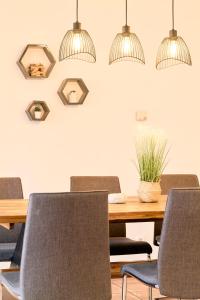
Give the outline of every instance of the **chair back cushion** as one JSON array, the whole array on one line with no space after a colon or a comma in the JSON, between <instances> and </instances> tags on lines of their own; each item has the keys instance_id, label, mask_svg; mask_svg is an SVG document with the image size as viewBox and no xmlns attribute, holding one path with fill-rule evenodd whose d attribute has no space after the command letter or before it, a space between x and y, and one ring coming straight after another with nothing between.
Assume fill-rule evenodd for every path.
<instances>
[{"instance_id":1,"label":"chair back cushion","mask_svg":"<svg viewBox=\"0 0 200 300\"><path fill-rule=\"evenodd\" d=\"M23 197L23 193L21 179L16 177L5 177L0 178L0 202L1 200L2 199L22 199ZM15 225L12 229L8 231L8 230L1 226L0 227L0 243L13 243L17 242L21 229L21 224L15 224Z\"/></svg>"},{"instance_id":2,"label":"chair back cushion","mask_svg":"<svg viewBox=\"0 0 200 300\"><path fill-rule=\"evenodd\" d=\"M184 188L199 187L199 183L197 175L191 174L163 174L161 177L161 183L160 181L161 189L161 193L164 195L168 195L169 191L173 188Z\"/></svg>"},{"instance_id":3,"label":"chair back cushion","mask_svg":"<svg viewBox=\"0 0 200 300\"><path fill-rule=\"evenodd\" d=\"M117 176L72 176L70 179L70 190L73 191L86 191L105 190L109 192L107 193L120 193L121 191L119 179ZM125 237L126 235L126 227L125 223L111 223L109 227L109 233L110 237Z\"/></svg>"},{"instance_id":4,"label":"chair back cushion","mask_svg":"<svg viewBox=\"0 0 200 300\"><path fill-rule=\"evenodd\" d=\"M31 194L30 200L24 238L21 267L21 276L20 280L22 291L22 300L32 299L55 300L61 300L65 299L76 300L81 299L94 300L106 300L111 299L111 289L108 236L108 213L107 192L77 192L69 193Z\"/></svg>"},{"instance_id":5,"label":"chair back cushion","mask_svg":"<svg viewBox=\"0 0 200 300\"><path fill-rule=\"evenodd\" d=\"M159 286L161 294L170 297L175 298L196 299L200 298L200 286L199 282L200 274L200 197L200 189L194 189L172 189L168 197L161 237L158 262L158 270Z\"/></svg>"},{"instance_id":6,"label":"chair back cushion","mask_svg":"<svg viewBox=\"0 0 200 300\"><path fill-rule=\"evenodd\" d=\"M163 174L161 177L161 183L160 181L161 187L161 192L163 195L167 195L172 188L180 188L195 187L199 187L199 183L198 178L196 175L192 174ZM156 238L159 236L160 236L162 227L162 222L160 219L159 221L155 221L154 228L154 245L159 245Z\"/></svg>"}]
</instances>

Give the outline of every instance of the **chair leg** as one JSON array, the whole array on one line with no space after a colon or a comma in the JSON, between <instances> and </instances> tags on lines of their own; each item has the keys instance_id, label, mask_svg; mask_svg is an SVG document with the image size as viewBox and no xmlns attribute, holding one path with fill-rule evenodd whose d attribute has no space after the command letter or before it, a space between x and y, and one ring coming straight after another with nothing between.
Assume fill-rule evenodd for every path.
<instances>
[{"instance_id":1,"label":"chair leg","mask_svg":"<svg viewBox=\"0 0 200 300\"><path fill-rule=\"evenodd\" d=\"M1 299L4 300L15 300L19 299L15 297L11 294L9 292L2 284L1 287L2 291L1 289L2 297Z\"/></svg>"},{"instance_id":2,"label":"chair leg","mask_svg":"<svg viewBox=\"0 0 200 300\"><path fill-rule=\"evenodd\" d=\"M152 300L152 287L148 287L148 300ZM149 254L147 254L147 257L148 261L151 261L151 255Z\"/></svg>"},{"instance_id":3,"label":"chair leg","mask_svg":"<svg viewBox=\"0 0 200 300\"><path fill-rule=\"evenodd\" d=\"M152 287L148 287L148 299L151 300L152 300Z\"/></svg>"},{"instance_id":4,"label":"chair leg","mask_svg":"<svg viewBox=\"0 0 200 300\"><path fill-rule=\"evenodd\" d=\"M122 300L126 300L127 292L127 275L125 274L123 275L122 284Z\"/></svg>"},{"instance_id":5,"label":"chair leg","mask_svg":"<svg viewBox=\"0 0 200 300\"><path fill-rule=\"evenodd\" d=\"M126 295L127 297L127 275L125 274L123 275L122 284L122 300L126 300L127 299ZM149 287L148 290L148 300L152 300L152 287ZM149 261L151 261L151 257L149 253L147 256L147 257Z\"/></svg>"}]
</instances>

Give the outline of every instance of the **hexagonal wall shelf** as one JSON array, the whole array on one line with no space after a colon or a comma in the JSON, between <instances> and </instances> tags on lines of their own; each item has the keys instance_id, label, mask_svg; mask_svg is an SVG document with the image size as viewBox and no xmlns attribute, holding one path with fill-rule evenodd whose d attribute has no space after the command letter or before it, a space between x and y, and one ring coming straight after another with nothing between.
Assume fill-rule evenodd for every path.
<instances>
[{"instance_id":1,"label":"hexagonal wall shelf","mask_svg":"<svg viewBox=\"0 0 200 300\"><path fill-rule=\"evenodd\" d=\"M64 105L76 105L83 104L84 101L89 91L82 79L78 78L71 78L69 79L65 79L62 83L58 91L58 95L59 95Z\"/></svg>"},{"instance_id":2,"label":"hexagonal wall shelf","mask_svg":"<svg viewBox=\"0 0 200 300\"><path fill-rule=\"evenodd\" d=\"M34 101L27 107L26 112L30 120L37 121L44 121L49 113L50 111L47 105L44 101Z\"/></svg>"},{"instance_id":3,"label":"hexagonal wall shelf","mask_svg":"<svg viewBox=\"0 0 200 300\"><path fill-rule=\"evenodd\" d=\"M52 70L56 62L55 58L53 56L46 45L45 45L28 44L25 49L17 63L23 74L26 79L36 79L47 78Z\"/></svg>"}]
</instances>

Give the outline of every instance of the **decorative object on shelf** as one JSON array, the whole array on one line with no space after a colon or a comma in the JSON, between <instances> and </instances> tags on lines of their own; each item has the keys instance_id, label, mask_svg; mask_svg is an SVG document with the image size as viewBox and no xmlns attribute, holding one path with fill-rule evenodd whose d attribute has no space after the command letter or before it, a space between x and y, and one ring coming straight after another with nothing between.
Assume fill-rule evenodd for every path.
<instances>
[{"instance_id":1,"label":"decorative object on shelf","mask_svg":"<svg viewBox=\"0 0 200 300\"><path fill-rule=\"evenodd\" d=\"M156 61L156 67L158 70L162 69L182 63L189 64L187 65L192 65L192 63L190 53L188 48L184 40L179 36L177 36L177 32L174 28L174 0L172 0L172 30L169 31L169 37L164 38L158 50Z\"/></svg>"},{"instance_id":2,"label":"decorative object on shelf","mask_svg":"<svg viewBox=\"0 0 200 300\"><path fill-rule=\"evenodd\" d=\"M160 178L166 165L166 159L168 152L166 149L167 147L167 141L164 135L161 131L149 128L150 127L144 127L139 133L136 140L137 169L140 176L140 185L138 191L138 195L142 203L143 202L158 202L161 192L160 183Z\"/></svg>"},{"instance_id":3,"label":"decorative object on shelf","mask_svg":"<svg viewBox=\"0 0 200 300\"><path fill-rule=\"evenodd\" d=\"M73 29L68 31L67 32L64 37L61 44L59 52L59 60L61 61L65 59L78 59L93 63L96 61L96 54L94 45L92 40L89 34L86 30L81 29L81 23L79 23L78 16L78 0L76 0L76 21L73 25Z\"/></svg>"},{"instance_id":4,"label":"decorative object on shelf","mask_svg":"<svg viewBox=\"0 0 200 300\"><path fill-rule=\"evenodd\" d=\"M128 198L124 195L126 194L120 193L111 193L109 194L108 195L108 203L113 204L119 204L126 203L126 198Z\"/></svg>"},{"instance_id":5,"label":"decorative object on shelf","mask_svg":"<svg viewBox=\"0 0 200 300\"><path fill-rule=\"evenodd\" d=\"M30 120L37 121L44 121L47 117L50 111L46 103L47 102L41 101L32 101L34 102L30 103L26 110L26 112Z\"/></svg>"},{"instance_id":6,"label":"decorative object on shelf","mask_svg":"<svg viewBox=\"0 0 200 300\"><path fill-rule=\"evenodd\" d=\"M35 106L34 109L34 116L35 120L41 120L43 114L43 110L41 106Z\"/></svg>"},{"instance_id":7,"label":"decorative object on shelf","mask_svg":"<svg viewBox=\"0 0 200 300\"><path fill-rule=\"evenodd\" d=\"M32 77L44 77L45 75L45 68L43 64L30 64L29 67L29 76Z\"/></svg>"},{"instance_id":8,"label":"decorative object on shelf","mask_svg":"<svg viewBox=\"0 0 200 300\"><path fill-rule=\"evenodd\" d=\"M25 49L17 63L26 79L36 79L47 78L52 70L56 62L55 59L51 53L46 45L28 44Z\"/></svg>"},{"instance_id":9,"label":"decorative object on shelf","mask_svg":"<svg viewBox=\"0 0 200 300\"><path fill-rule=\"evenodd\" d=\"M125 0L126 20L125 26L122 27L122 33L118 33L115 38L112 44L110 51L109 60L109 64L111 64L115 62L127 61L139 62L145 65L145 61L143 49L139 39L135 33L131 33L130 30L130 26L127 25L127 0Z\"/></svg>"},{"instance_id":10,"label":"decorative object on shelf","mask_svg":"<svg viewBox=\"0 0 200 300\"><path fill-rule=\"evenodd\" d=\"M78 78L71 78L69 79L65 79L62 83L58 91L58 95L59 95L64 105L68 104L71 105L76 105L83 104L84 101L89 91L82 79Z\"/></svg>"}]
</instances>

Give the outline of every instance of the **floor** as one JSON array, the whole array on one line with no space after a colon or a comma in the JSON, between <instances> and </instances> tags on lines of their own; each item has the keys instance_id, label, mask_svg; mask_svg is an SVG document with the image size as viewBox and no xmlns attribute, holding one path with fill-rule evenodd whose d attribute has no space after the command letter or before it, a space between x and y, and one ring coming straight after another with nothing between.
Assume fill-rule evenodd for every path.
<instances>
[{"instance_id":1,"label":"floor","mask_svg":"<svg viewBox=\"0 0 200 300\"><path fill-rule=\"evenodd\" d=\"M135 279L131 278L128 278L128 287L127 300L148 300L148 296L147 298L148 292L148 288ZM121 300L121 279L117 279L112 279L112 300ZM159 290L153 289L153 298L159 297L160 295L158 291ZM2 299L1 290L1 286L0 289L0 299Z\"/></svg>"},{"instance_id":2,"label":"floor","mask_svg":"<svg viewBox=\"0 0 200 300\"><path fill-rule=\"evenodd\" d=\"M133 278L128 278L128 282L127 287L128 287L127 300L147 300L148 298L148 287L141 283L137 280ZM112 300L121 300L121 286L122 280L117 278L118 279L112 279L112 296L113 294ZM160 295L158 290L157 289L153 289L153 298L159 297Z\"/></svg>"},{"instance_id":3,"label":"floor","mask_svg":"<svg viewBox=\"0 0 200 300\"><path fill-rule=\"evenodd\" d=\"M127 286L128 290L127 296L127 300L148 300L148 287L141 283L137 280L133 278L128 278L128 282ZM122 279L120 278L115 278L117 279L112 279L112 300L121 300L121 289ZM153 289L153 298L159 297L160 295L158 290L157 289ZM0 266L3 269L8 268L10 264L6 263L1 263ZM0 288L0 299L2 299L1 290L1 285Z\"/></svg>"}]
</instances>

